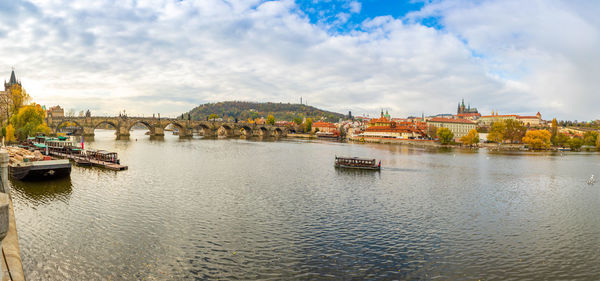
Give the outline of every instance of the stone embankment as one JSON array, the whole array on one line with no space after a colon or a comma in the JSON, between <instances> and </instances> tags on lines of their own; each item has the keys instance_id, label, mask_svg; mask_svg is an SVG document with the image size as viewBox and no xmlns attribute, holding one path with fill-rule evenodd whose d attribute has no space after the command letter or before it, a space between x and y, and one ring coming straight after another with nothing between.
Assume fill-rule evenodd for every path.
<instances>
[{"instance_id":1,"label":"stone embankment","mask_svg":"<svg viewBox=\"0 0 600 281\"><path fill-rule=\"evenodd\" d=\"M401 139L389 138L367 137L362 137L354 136L348 138L349 141L356 142L374 143L389 144L411 145L416 146L441 147L446 147L432 140L425 140Z\"/></svg>"},{"instance_id":2,"label":"stone embankment","mask_svg":"<svg viewBox=\"0 0 600 281\"><path fill-rule=\"evenodd\" d=\"M2 254L1 258L2 262L2 280L5 281L11 280L16 281L24 281L25 277L22 265L16 223L12 201L9 190L8 171L9 156L7 151L3 150L0 153L0 175L1 179L0 196L1 201L0 204L0 232L2 235L6 235L2 241Z\"/></svg>"},{"instance_id":3,"label":"stone embankment","mask_svg":"<svg viewBox=\"0 0 600 281\"><path fill-rule=\"evenodd\" d=\"M289 138L301 138L312 139L316 139L317 137L316 135L310 134L306 134L292 133L288 133L287 136Z\"/></svg>"}]
</instances>

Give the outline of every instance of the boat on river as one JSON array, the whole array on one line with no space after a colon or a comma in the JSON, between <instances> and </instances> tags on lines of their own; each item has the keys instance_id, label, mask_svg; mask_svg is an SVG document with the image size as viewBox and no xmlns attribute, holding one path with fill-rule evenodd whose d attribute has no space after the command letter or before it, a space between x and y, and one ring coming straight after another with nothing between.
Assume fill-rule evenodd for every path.
<instances>
[{"instance_id":1,"label":"boat on river","mask_svg":"<svg viewBox=\"0 0 600 281\"><path fill-rule=\"evenodd\" d=\"M38 151L33 152L27 149L16 147L6 147L9 153L10 157L8 168L10 177L17 180L39 180L64 177L69 176L71 171L71 165L68 159L53 159L52 157L43 155Z\"/></svg>"},{"instance_id":2,"label":"boat on river","mask_svg":"<svg viewBox=\"0 0 600 281\"><path fill-rule=\"evenodd\" d=\"M370 170L374 170L379 171L381 168L381 160L377 163L376 159L370 159L354 157L341 157L335 156L335 162L334 166L337 168L355 169Z\"/></svg>"},{"instance_id":3,"label":"boat on river","mask_svg":"<svg viewBox=\"0 0 600 281\"><path fill-rule=\"evenodd\" d=\"M57 178L66 177L70 175L71 167L69 160L65 159L55 159L51 160L47 160L27 162L19 162L17 161L9 164L9 174L13 179L22 180L35 180Z\"/></svg>"}]
</instances>

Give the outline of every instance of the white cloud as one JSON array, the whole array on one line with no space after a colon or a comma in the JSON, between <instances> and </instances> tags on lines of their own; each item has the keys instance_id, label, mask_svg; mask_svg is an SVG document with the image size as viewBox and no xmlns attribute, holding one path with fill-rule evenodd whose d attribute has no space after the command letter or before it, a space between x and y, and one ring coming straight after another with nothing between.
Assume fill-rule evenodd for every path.
<instances>
[{"instance_id":1,"label":"white cloud","mask_svg":"<svg viewBox=\"0 0 600 281\"><path fill-rule=\"evenodd\" d=\"M362 4L360 2L356 1L352 1L348 4L350 8L350 12L355 13L360 13L362 6Z\"/></svg>"},{"instance_id":2,"label":"white cloud","mask_svg":"<svg viewBox=\"0 0 600 281\"><path fill-rule=\"evenodd\" d=\"M543 111L560 118L598 119L600 117L591 101L600 88L600 81L596 78L600 73L600 55L597 51L600 46L598 34L600 23L596 15L600 10L600 5L589 2L557 1L484 1L476 4L462 1L445 1L427 6L421 11L408 17L417 18L436 16L440 18L447 31L455 36L464 40L469 48L479 53L483 64L489 74L504 82L504 88L496 98L496 107L506 112L512 109L534 112L536 107Z\"/></svg>"},{"instance_id":3,"label":"white cloud","mask_svg":"<svg viewBox=\"0 0 600 281\"><path fill-rule=\"evenodd\" d=\"M438 15L446 28L442 31L387 16L365 20L360 30L344 34L332 34L299 13L294 1L232 1L214 0L192 1L157 0L151 1L16 1L0 4L0 71L8 78L9 67L14 65L26 88L38 102L49 105L60 104L67 108L89 109L98 114L115 114L124 108L131 113L150 115L154 112L174 116L204 102L234 100L298 102L300 95L312 105L341 112L352 110L354 114L375 113L382 107L390 109L394 115L452 112L462 96L483 110L497 109L525 113L561 114L563 118L598 118L589 100L597 86L597 23L588 9L575 9L560 2L485 2L477 5L458 2L443 2L426 5L422 11L408 16L413 19ZM349 11L360 12L360 2L356 4Z\"/></svg>"}]
</instances>

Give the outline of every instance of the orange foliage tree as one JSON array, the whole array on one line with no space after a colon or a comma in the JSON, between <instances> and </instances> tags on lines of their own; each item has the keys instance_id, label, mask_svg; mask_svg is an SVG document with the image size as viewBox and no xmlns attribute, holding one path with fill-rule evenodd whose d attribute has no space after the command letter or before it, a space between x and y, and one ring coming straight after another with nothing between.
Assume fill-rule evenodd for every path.
<instances>
[{"instance_id":1,"label":"orange foliage tree","mask_svg":"<svg viewBox=\"0 0 600 281\"><path fill-rule=\"evenodd\" d=\"M551 146L551 133L547 130L533 130L526 132L525 137L523 137L522 142L526 144L531 148L537 150L546 149Z\"/></svg>"}]
</instances>

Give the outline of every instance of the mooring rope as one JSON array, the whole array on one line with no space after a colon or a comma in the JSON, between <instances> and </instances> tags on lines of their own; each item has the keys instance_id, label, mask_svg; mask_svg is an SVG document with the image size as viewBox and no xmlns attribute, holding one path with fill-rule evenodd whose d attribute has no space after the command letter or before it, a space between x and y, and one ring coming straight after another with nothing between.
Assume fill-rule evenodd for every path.
<instances>
[{"instance_id":1,"label":"mooring rope","mask_svg":"<svg viewBox=\"0 0 600 281\"><path fill-rule=\"evenodd\" d=\"M3 259L7 269L7 271L9 275L10 280L13 280L10 270L10 269L7 262L3 247L2 246L2 251Z\"/></svg>"}]
</instances>

